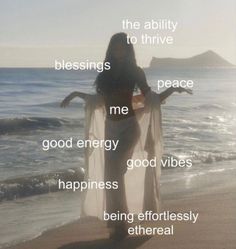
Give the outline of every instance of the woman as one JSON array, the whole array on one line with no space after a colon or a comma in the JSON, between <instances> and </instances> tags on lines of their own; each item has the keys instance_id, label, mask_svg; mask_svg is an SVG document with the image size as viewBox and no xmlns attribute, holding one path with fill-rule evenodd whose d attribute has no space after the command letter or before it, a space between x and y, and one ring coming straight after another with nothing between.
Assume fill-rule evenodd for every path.
<instances>
[{"instance_id":1,"label":"woman","mask_svg":"<svg viewBox=\"0 0 236 249\"><path fill-rule=\"evenodd\" d=\"M129 213L127 205L124 179L127 168L127 160L132 157L133 151L140 135L140 128L133 108L132 101L134 91L137 85L146 100L147 105L157 98L162 102L175 91L191 93L183 88L174 89L170 88L159 95L151 91L150 87L148 86L144 72L136 63L133 45L128 41L126 33L116 33L111 39L106 54L105 62L109 62L111 66L111 70L101 72L97 77L95 82L97 94L104 102L106 111L105 130L105 140L119 140L116 151L105 151L105 156L104 181L118 181L119 190L110 189L106 191L106 213ZM111 237L115 239L121 239L127 235L127 224L123 221L109 221L108 226L111 230ZM61 106L66 107L74 97L80 97L88 101L90 95L78 92L73 92L63 100ZM114 112L113 107L119 108L115 110L122 110L123 107L126 107L126 112Z\"/></svg>"}]
</instances>

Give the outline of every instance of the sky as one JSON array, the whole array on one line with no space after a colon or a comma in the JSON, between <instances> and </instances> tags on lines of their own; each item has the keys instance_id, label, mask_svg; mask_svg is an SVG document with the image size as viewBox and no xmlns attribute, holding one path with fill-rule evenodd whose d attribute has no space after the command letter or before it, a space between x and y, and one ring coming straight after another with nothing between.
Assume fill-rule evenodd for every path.
<instances>
[{"instance_id":1,"label":"sky","mask_svg":"<svg viewBox=\"0 0 236 249\"><path fill-rule=\"evenodd\" d=\"M152 57L175 57L180 58L192 56L208 50L213 50L235 65L236 63L236 0L138 0L89 0L12 0L8 1L0 0L0 67L54 67L54 60L62 60L81 61L85 60L96 61L103 61L109 40L114 33L122 31L122 20L138 21L142 23L150 20L168 19L179 22L177 29L174 33L166 32L158 35L172 35L174 39L174 45L143 45L138 42L135 46L137 61L140 66L148 66ZM124 32L139 37L143 32L155 36L159 31L146 31L142 29L137 31L131 30Z\"/></svg>"}]
</instances>

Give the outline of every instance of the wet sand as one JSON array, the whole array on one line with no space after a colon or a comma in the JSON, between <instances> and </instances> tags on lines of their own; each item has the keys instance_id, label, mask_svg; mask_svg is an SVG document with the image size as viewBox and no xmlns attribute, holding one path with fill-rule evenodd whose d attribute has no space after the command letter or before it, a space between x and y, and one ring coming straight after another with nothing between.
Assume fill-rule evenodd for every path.
<instances>
[{"instance_id":1,"label":"wet sand","mask_svg":"<svg viewBox=\"0 0 236 249\"><path fill-rule=\"evenodd\" d=\"M179 200L164 200L162 210L168 210L178 212L186 212L191 210L199 213L199 218L195 224L188 222L178 222L168 223L174 225L174 235L164 236L128 236L125 240L118 242L114 242L108 239L109 234L104 222L99 221L95 219L89 219L80 220L45 233L41 236L35 239L20 244L15 246L9 247L9 249L101 249L111 249L115 248L130 249L138 248L145 249L163 248L168 249L236 249L236 184L232 183L226 187L217 188L206 191L201 191L201 194ZM155 223L153 222L145 225L152 226L165 226L168 224L163 222Z\"/></svg>"}]
</instances>

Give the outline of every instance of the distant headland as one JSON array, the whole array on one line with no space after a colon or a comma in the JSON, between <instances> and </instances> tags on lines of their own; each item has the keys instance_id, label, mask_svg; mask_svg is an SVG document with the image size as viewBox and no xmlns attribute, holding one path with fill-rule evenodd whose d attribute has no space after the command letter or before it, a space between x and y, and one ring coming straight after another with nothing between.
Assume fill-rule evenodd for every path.
<instances>
[{"instance_id":1,"label":"distant headland","mask_svg":"<svg viewBox=\"0 0 236 249\"><path fill-rule=\"evenodd\" d=\"M213 51L209 50L205 52L188 58L159 58L153 57L150 63L149 68L200 68L209 67L213 68L220 67L234 67L236 66L232 64L216 53Z\"/></svg>"}]
</instances>

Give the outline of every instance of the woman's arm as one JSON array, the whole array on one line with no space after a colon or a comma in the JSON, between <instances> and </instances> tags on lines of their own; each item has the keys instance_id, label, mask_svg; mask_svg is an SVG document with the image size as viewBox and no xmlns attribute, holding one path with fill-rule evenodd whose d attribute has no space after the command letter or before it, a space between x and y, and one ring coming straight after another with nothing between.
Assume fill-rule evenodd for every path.
<instances>
[{"instance_id":1,"label":"woman's arm","mask_svg":"<svg viewBox=\"0 0 236 249\"><path fill-rule=\"evenodd\" d=\"M183 88L181 87L175 88L171 87L161 93L160 94L160 98L161 102L165 101L165 99L166 99L172 94L175 92L176 92L180 93L185 92L189 94L192 94L192 90Z\"/></svg>"},{"instance_id":2,"label":"woman's arm","mask_svg":"<svg viewBox=\"0 0 236 249\"><path fill-rule=\"evenodd\" d=\"M148 96L149 96L153 93L147 83L146 77L144 71L140 68L138 67L136 82L142 93L145 97ZM169 96L175 92L181 93L183 92L187 92L188 94L192 94L192 90L183 88L181 87L173 88L175 87L171 87L159 94L160 100L162 102L164 102Z\"/></svg>"},{"instance_id":3,"label":"woman's arm","mask_svg":"<svg viewBox=\"0 0 236 249\"><path fill-rule=\"evenodd\" d=\"M67 97L66 96L62 102L61 102L60 106L63 107L67 107L69 105L70 101L76 97L79 97L86 101L90 95L91 94L88 94L80 92L75 91L75 92L70 93Z\"/></svg>"}]
</instances>

